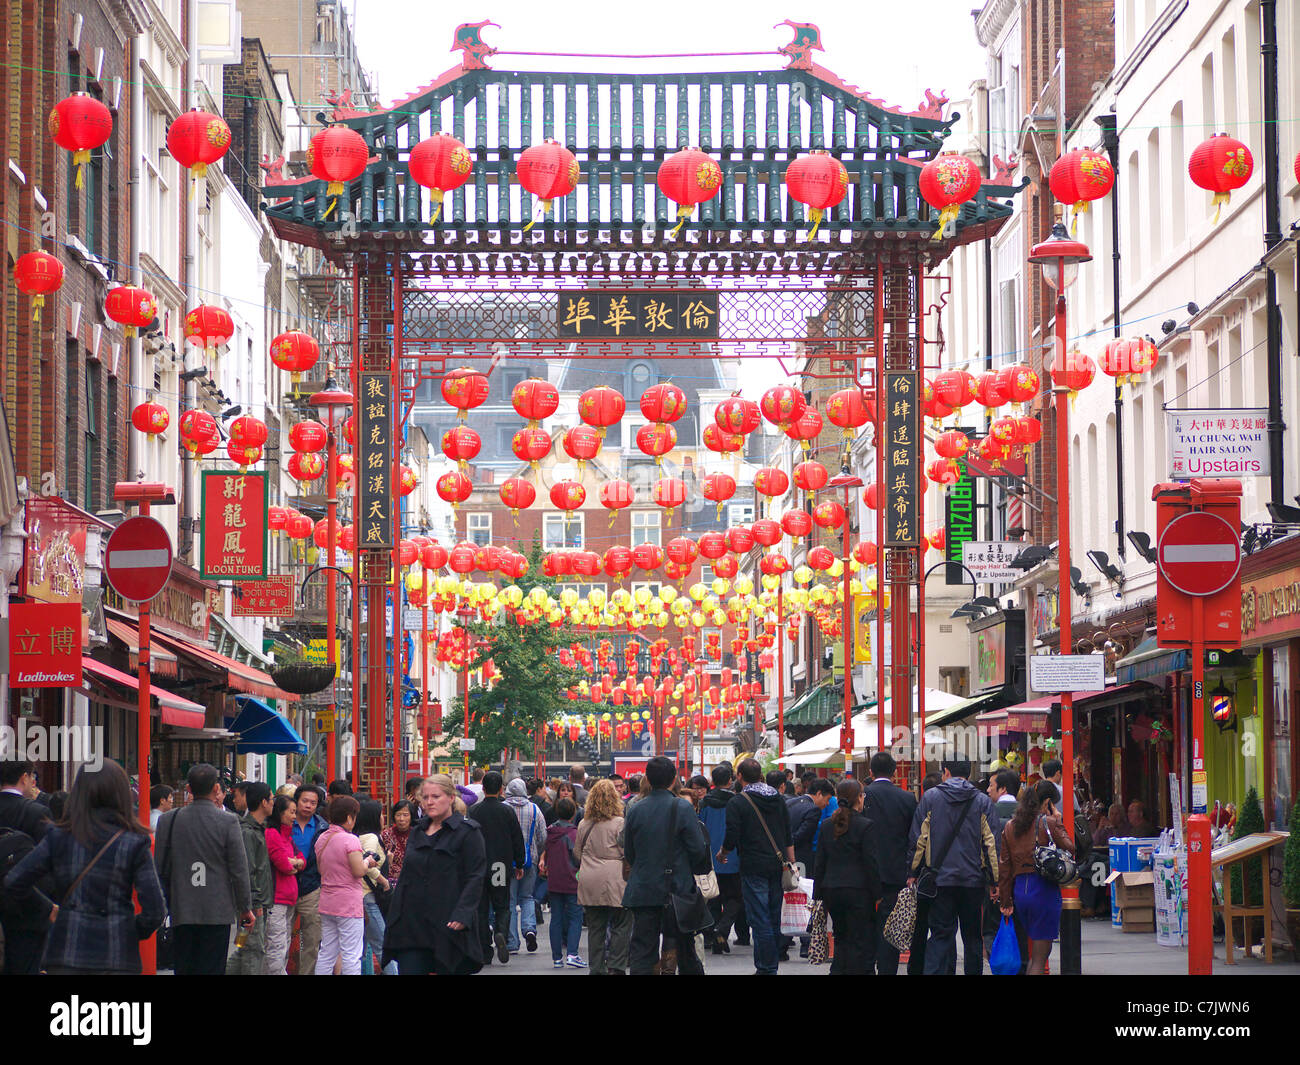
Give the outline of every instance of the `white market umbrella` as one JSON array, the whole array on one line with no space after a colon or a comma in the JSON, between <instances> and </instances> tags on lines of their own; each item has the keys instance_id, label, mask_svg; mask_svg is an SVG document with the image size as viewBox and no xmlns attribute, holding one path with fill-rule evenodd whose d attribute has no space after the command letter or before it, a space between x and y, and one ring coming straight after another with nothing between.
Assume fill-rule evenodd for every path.
<instances>
[{"instance_id":1,"label":"white market umbrella","mask_svg":"<svg viewBox=\"0 0 1300 1065\"><path fill-rule=\"evenodd\" d=\"M841 723L835 725L784 751L781 761L809 765L815 765L841 761L840 740ZM863 756L867 750L875 747L878 736L877 707L873 707L852 717L855 742L854 757ZM937 689L925 688L926 713L939 710L963 701L962 697ZM926 733L925 742L942 744L944 738L939 729ZM887 697L884 702L887 723L891 721L891 700ZM892 735L887 734L887 743L892 740Z\"/></svg>"}]
</instances>

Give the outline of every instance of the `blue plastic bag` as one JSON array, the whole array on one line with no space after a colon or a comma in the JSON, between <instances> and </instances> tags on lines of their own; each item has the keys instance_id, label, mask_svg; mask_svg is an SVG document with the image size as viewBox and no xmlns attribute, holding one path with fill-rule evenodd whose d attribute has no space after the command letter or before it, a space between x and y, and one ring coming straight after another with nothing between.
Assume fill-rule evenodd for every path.
<instances>
[{"instance_id":1,"label":"blue plastic bag","mask_svg":"<svg viewBox=\"0 0 1300 1065\"><path fill-rule=\"evenodd\" d=\"M992 945L989 957L990 968L994 975L1016 975L1020 972L1021 962L1019 946L1013 923L1010 917L1003 916L1000 926Z\"/></svg>"}]
</instances>

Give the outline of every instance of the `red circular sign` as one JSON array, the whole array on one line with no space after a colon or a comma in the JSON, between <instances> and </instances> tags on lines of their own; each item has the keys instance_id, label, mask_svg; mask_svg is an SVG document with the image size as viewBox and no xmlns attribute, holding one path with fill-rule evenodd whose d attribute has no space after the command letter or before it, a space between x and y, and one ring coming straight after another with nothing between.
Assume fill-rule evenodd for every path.
<instances>
[{"instance_id":1,"label":"red circular sign","mask_svg":"<svg viewBox=\"0 0 1300 1065\"><path fill-rule=\"evenodd\" d=\"M168 533L163 525L151 517L136 516L124 521L109 537L105 550L105 577L112 589L129 602L144 603L153 599L161 592L169 577L173 558L172 547Z\"/></svg>"},{"instance_id":2,"label":"red circular sign","mask_svg":"<svg viewBox=\"0 0 1300 1065\"><path fill-rule=\"evenodd\" d=\"M1161 574L1177 590L1187 595L1208 596L1223 591L1237 578L1241 562L1241 553L1237 530L1224 519L1210 512L1192 511L1177 517L1166 526L1160 537L1158 545L1158 564Z\"/></svg>"}]
</instances>

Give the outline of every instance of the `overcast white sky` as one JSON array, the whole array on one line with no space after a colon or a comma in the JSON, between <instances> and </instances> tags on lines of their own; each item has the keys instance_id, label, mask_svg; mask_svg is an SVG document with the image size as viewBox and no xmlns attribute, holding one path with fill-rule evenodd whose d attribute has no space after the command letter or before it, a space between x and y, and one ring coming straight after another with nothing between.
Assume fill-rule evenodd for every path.
<instances>
[{"instance_id":1,"label":"overcast white sky","mask_svg":"<svg viewBox=\"0 0 1300 1065\"><path fill-rule=\"evenodd\" d=\"M971 81L984 75L984 55L975 37L971 11L982 6L981 0L753 0L744 1L656 0L647 3L551 4L530 0L478 0L478 5L430 3L426 0L352 0L361 63L376 76L380 98L388 104L458 63L461 53L449 51L456 25L490 18L503 28L485 28L484 39L500 50L600 53L651 53L771 51L790 40L790 29L772 27L784 19L818 24L826 51L815 55L815 61L861 89L894 105L915 107L926 89L945 91L953 101L964 99ZM625 71L639 73L688 70L777 69L784 65L784 56L728 57L700 60L585 60L498 55L488 61L496 69Z\"/></svg>"}]
</instances>

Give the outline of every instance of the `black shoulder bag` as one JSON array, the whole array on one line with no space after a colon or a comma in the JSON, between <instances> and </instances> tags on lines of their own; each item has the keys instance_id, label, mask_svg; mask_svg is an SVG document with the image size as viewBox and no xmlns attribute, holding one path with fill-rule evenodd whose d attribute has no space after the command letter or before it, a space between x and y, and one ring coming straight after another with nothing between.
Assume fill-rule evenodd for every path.
<instances>
[{"instance_id":1,"label":"black shoulder bag","mask_svg":"<svg viewBox=\"0 0 1300 1065\"><path fill-rule=\"evenodd\" d=\"M964 807L958 818L952 835L943 848L933 865L924 865L918 872L916 878L916 890L919 897L934 898L937 894L937 872L942 866L975 802L973 797Z\"/></svg>"},{"instance_id":2,"label":"black shoulder bag","mask_svg":"<svg viewBox=\"0 0 1300 1065\"><path fill-rule=\"evenodd\" d=\"M685 894L675 893L673 880L677 839L677 829L680 811L679 800L674 797L673 802L674 806L668 842L669 851L665 877L668 899L667 908L671 910L677 928L684 933L694 934L713 926L714 922L708 908L707 902L693 878L689 893Z\"/></svg>"}]
</instances>

